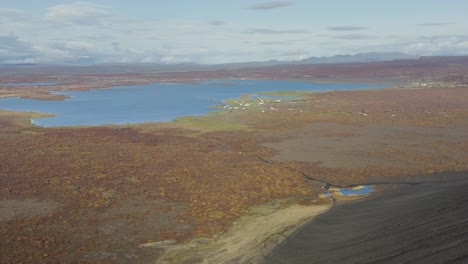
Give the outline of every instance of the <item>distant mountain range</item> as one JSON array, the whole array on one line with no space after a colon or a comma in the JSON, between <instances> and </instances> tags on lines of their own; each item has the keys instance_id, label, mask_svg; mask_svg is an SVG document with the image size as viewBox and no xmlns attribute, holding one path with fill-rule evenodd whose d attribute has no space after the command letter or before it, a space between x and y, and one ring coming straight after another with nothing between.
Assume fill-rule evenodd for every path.
<instances>
[{"instance_id":1,"label":"distant mountain range","mask_svg":"<svg viewBox=\"0 0 468 264\"><path fill-rule=\"evenodd\" d=\"M352 55L338 55L327 57L312 57L300 60L284 61L273 60L258 62L226 63L228 64L203 65L209 67L216 68L233 69L251 67L264 67L280 65L296 64L326 64L349 63L379 62L386 61L417 59L421 56L411 55L407 54L398 52L368 52L366 53L359 53Z\"/></svg>"},{"instance_id":2,"label":"distant mountain range","mask_svg":"<svg viewBox=\"0 0 468 264\"><path fill-rule=\"evenodd\" d=\"M430 76L444 77L449 82L467 83L468 56L438 56L420 57L416 59L410 59L406 56L391 56L379 57L374 53L369 56L369 54L352 55L357 62L351 62L349 57L345 56L347 63L331 63L331 58L310 58L305 60L284 62L274 61L217 65L202 65L189 63L173 64L151 64L147 63L133 64L124 63L120 64L103 64L83 66L75 65L20 65L0 66L0 76L19 75L82 75L91 74L96 75L119 74L137 75L144 79L147 73L149 77L156 73L168 80L176 79L182 76L188 80L201 78L214 79L245 78L272 78L276 79L301 78L383 78L389 77L403 79L411 77L415 79ZM341 62L346 61L340 56L333 56L339 58ZM326 60L330 64L322 64Z\"/></svg>"},{"instance_id":3,"label":"distant mountain range","mask_svg":"<svg viewBox=\"0 0 468 264\"><path fill-rule=\"evenodd\" d=\"M247 62L235 63L217 64L205 65L207 64L187 63L166 64L160 63L119 63L99 64L95 64L91 61L76 61L64 64L70 66L101 66L116 67L134 66L139 65L145 67L157 68L159 70L164 70L177 71L177 69L186 70L202 70L225 69L235 69L249 67L262 67L291 64L324 64L347 63L374 62L413 59L417 59L421 57L397 52L368 52L366 53L359 53L352 55L338 55L327 57L312 57L300 60L284 61L273 60L257 62ZM32 66L36 64L0 64L0 66Z\"/></svg>"},{"instance_id":4,"label":"distant mountain range","mask_svg":"<svg viewBox=\"0 0 468 264\"><path fill-rule=\"evenodd\" d=\"M352 55L337 55L329 57L312 57L305 59L297 61L300 64L318 64L341 63L345 63L368 62L372 62L389 61L407 59L416 59L421 56L412 55L396 52L368 52L366 53L359 53Z\"/></svg>"}]
</instances>

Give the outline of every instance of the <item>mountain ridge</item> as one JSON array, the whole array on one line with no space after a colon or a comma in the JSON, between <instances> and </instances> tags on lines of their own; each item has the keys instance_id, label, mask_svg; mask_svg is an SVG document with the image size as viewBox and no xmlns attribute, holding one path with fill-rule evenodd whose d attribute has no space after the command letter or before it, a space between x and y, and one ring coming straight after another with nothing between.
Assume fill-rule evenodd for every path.
<instances>
[{"instance_id":1,"label":"mountain ridge","mask_svg":"<svg viewBox=\"0 0 468 264\"><path fill-rule=\"evenodd\" d=\"M254 61L211 64L202 64L194 62L168 63L86 63L76 61L72 62L48 64L20 63L14 64L4 63L0 63L0 66L30 66L53 65L82 66L117 66L140 65L154 66L171 68L175 66L188 67L228 68L259 67L292 64L322 64L345 63L368 62L373 62L388 61L406 59L416 59L422 57L420 56L407 54L399 52L361 52L363 53L349 54L341 54L332 56L312 57L299 60L288 60L282 61L273 59L265 61Z\"/></svg>"}]
</instances>

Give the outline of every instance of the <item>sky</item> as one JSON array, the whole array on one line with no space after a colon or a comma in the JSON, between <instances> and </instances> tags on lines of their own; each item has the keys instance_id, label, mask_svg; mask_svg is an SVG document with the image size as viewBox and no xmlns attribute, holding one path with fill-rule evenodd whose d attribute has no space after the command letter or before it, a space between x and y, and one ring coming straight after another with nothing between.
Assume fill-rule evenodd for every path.
<instances>
[{"instance_id":1,"label":"sky","mask_svg":"<svg viewBox=\"0 0 468 264\"><path fill-rule=\"evenodd\" d=\"M40 64L75 63L85 64L100 63L183 63L192 62L204 64L275 60L298 60L306 58L366 52L401 52L416 55L468 55L468 0L301 0L279 1L229 0L108 0L73 1L63 0L0 0L0 64L36 63Z\"/></svg>"}]
</instances>

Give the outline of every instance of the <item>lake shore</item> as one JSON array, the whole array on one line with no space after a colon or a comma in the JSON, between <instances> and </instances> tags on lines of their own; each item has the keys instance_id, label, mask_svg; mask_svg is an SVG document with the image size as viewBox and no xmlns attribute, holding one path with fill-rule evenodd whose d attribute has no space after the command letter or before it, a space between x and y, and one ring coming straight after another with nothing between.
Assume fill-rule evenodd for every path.
<instances>
[{"instance_id":1,"label":"lake shore","mask_svg":"<svg viewBox=\"0 0 468 264\"><path fill-rule=\"evenodd\" d=\"M285 200L274 200L262 205L255 206L244 216L237 220L227 232L217 235L211 238L196 238L186 243L178 245L164 245L164 242L141 245L144 247L158 247L163 248L167 251L155 262L168 264L187 263L260 263L264 261L274 248L275 248L309 221L316 216L323 213L331 208L332 204L332 200L328 198L318 200L310 201L303 204L292 203Z\"/></svg>"},{"instance_id":2,"label":"lake shore","mask_svg":"<svg viewBox=\"0 0 468 264\"><path fill-rule=\"evenodd\" d=\"M65 101L55 100L30 100L18 97L0 99L0 104L3 109L17 111L32 111L55 114L53 117L35 120L35 124L46 127L71 126L98 126L112 124L126 125L147 122L168 122L184 116L196 116L205 115L214 111L213 107L218 106L227 110L246 110L253 107L253 103L261 99L252 99L252 102L230 107L229 100L240 97L244 94L253 94L262 92L307 90L314 91L371 89L381 88L383 85L371 84L316 84L316 83L279 80L217 80L221 82L229 82L231 86L221 85L208 81L202 81L191 84L171 84L157 83L145 85L123 86L115 86L104 89L77 92L75 91L58 91L52 94L69 98ZM262 106L255 104L260 112ZM138 101L138 108L133 104Z\"/></svg>"}]
</instances>

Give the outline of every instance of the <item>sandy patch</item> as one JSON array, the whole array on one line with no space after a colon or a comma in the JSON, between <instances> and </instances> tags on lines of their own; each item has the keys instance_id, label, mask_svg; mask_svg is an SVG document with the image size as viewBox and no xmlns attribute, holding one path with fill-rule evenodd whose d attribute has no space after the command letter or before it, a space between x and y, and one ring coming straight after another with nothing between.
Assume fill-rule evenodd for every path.
<instances>
[{"instance_id":1,"label":"sandy patch","mask_svg":"<svg viewBox=\"0 0 468 264\"><path fill-rule=\"evenodd\" d=\"M39 201L31 199L27 199L23 200L0 200L0 221L8 221L16 218L44 216L51 213L59 206L57 202L51 201Z\"/></svg>"},{"instance_id":2,"label":"sandy patch","mask_svg":"<svg viewBox=\"0 0 468 264\"><path fill-rule=\"evenodd\" d=\"M276 200L265 205L254 207L247 216L243 217L237 222L225 233L218 237L210 238L197 238L185 244L168 246L163 243L153 243L154 246L166 248L166 252L156 263L258 263L265 259L272 250L295 231L315 216L324 212L330 208L332 203L330 199L323 199L311 205L292 204L285 206L283 201Z\"/></svg>"}]
</instances>

